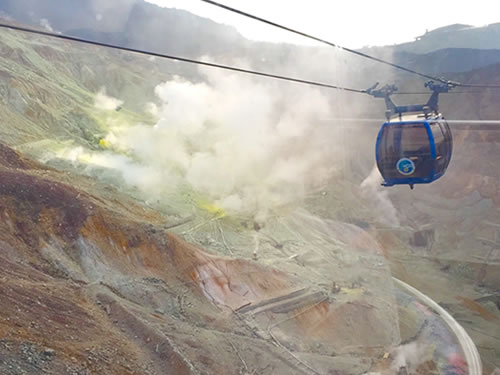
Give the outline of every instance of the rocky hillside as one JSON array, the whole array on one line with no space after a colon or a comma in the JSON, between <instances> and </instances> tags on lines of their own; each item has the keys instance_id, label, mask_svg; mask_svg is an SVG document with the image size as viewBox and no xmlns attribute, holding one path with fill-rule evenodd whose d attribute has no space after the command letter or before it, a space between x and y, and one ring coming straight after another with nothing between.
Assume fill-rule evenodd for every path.
<instances>
[{"instance_id":1,"label":"rocky hillside","mask_svg":"<svg viewBox=\"0 0 500 375\"><path fill-rule=\"evenodd\" d=\"M277 293L291 291L295 284L290 276L247 262L214 257L166 232L165 228L172 224L156 212L148 210L109 191L102 195L99 187L88 179L71 177L21 157L9 148L0 145L0 259L0 294L2 299L0 325L0 370L2 374L34 373L81 374L153 374L174 373L179 374L224 373L231 367L233 373L244 367L243 356L253 369L259 363L273 370L258 369L260 373L302 373L292 365L291 360L239 320L237 316L206 300L210 293L235 299L227 304L239 309L238 298L249 301L273 297ZM227 281L219 280L221 270L231 278L231 291L227 289ZM247 297L243 297L243 285L253 291ZM241 277L241 286L232 275Z\"/></svg>"},{"instance_id":2,"label":"rocky hillside","mask_svg":"<svg viewBox=\"0 0 500 375\"><path fill-rule=\"evenodd\" d=\"M110 95L119 92L123 102L122 110L113 114L118 120L131 122L148 121L148 117L145 113L145 103L154 98L154 88L160 81L170 76L147 59L122 55L109 50L103 55L97 49L86 46L74 46L63 43L52 43L43 38L31 37L4 30L0 35L0 76L1 112L0 117L4 123L2 140L11 144L18 144L46 139L73 139L90 146L95 146L104 130L104 112L95 107L95 95L104 87Z\"/></svg>"},{"instance_id":3,"label":"rocky hillside","mask_svg":"<svg viewBox=\"0 0 500 375\"><path fill-rule=\"evenodd\" d=\"M363 281L351 284L344 281L318 289L308 282L302 266L273 268L242 257L227 257L210 254L165 230L179 225L156 211L148 209L110 187L90 179L50 169L23 157L8 147L0 144L0 294L2 301L0 323L0 371L4 374L33 373L82 374L204 374L230 373L293 374L308 373L307 362L324 371L341 368L346 373L365 371L375 363L368 360L381 344L389 349L396 327L384 318L393 312L375 288L369 293L370 282L385 283L376 272L364 271ZM369 245L369 238L360 242L352 228L340 236L368 259L381 259ZM358 321L356 330L346 330L350 318ZM318 318L330 329L326 332L315 324ZM360 346L347 352L342 351L350 343ZM346 257L342 267L354 267ZM382 360L377 366L387 367L390 362ZM300 261L315 262L314 257Z\"/></svg>"}]
</instances>

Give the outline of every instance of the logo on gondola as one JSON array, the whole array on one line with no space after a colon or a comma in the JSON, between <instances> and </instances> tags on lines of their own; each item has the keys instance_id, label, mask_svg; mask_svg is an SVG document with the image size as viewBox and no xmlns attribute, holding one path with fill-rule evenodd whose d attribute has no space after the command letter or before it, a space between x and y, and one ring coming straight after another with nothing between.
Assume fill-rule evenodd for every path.
<instances>
[{"instance_id":1,"label":"logo on gondola","mask_svg":"<svg viewBox=\"0 0 500 375\"><path fill-rule=\"evenodd\" d=\"M413 174L415 170L415 165L413 161L407 158L403 158L397 161L396 167L399 173L403 175L408 176Z\"/></svg>"}]
</instances>

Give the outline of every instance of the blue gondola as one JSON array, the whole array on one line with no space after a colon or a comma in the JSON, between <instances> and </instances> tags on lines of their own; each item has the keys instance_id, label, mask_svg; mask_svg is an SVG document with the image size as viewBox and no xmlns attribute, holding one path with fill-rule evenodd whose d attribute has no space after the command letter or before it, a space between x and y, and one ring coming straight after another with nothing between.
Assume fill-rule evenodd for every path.
<instances>
[{"instance_id":1,"label":"blue gondola","mask_svg":"<svg viewBox=\"0 0 500 375\"><path fill-rule=\"evenodd\" d=\"M408 185L413 189L414 184L428 184L438 179L444 175L451 159L453 143L450 128L445 120L438 110L438 94L447 91L453 86L427 82L426 84L433 92L428 102L423 105L401 106L395 106L389 96L398 89L394 86L387 86L377 91L374 87L368 90L371 95L384 98L387 106L386 116L387 120L379 131L376 144L376 158L377 166L384 180L382 186Z\"/></svg>"}]
</instances>

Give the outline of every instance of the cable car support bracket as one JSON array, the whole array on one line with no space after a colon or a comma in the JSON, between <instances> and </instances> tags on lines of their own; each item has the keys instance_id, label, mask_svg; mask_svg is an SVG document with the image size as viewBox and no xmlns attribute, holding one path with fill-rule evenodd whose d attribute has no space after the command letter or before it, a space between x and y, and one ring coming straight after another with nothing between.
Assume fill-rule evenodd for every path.
<instances>
[{"instance_id":1,"label":"cable car support bracket","mask_svg":"<svg viewBox=\"0 0 500 375\"><path fill-rule=\"evenodd\" d=\"M439 108L438 101L440 93L448 93L453 88L457 86L456 82L449 81L446 83L436 83L431 80L425 83L425 87L429 88L432 93L426 104L399 106L395 105L391 98L391 95L397 92L399 88L394 84L390 85L386 85L381 88L377 89L379 84L378 82L374 85L366 90L366 93L376 98L384 98L386 106L386 117L388 122L394 115L399 115L400 121L403 113L418 112L423 113L426 118L433 113L437 115L439 114Z\"/></svg>"}]
</instances>

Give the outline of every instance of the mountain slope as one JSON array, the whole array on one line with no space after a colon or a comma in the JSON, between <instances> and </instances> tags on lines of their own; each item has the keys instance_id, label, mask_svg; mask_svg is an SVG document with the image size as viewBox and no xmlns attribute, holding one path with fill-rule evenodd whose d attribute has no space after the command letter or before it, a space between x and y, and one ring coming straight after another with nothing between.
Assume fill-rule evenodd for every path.
<instances>
[{"instance_id":1,"label":"mountain slope","mask_svg":"<svg viewBox=\"0 0 500 375\"><path fill-rule=\"evenodd\" d=\"M432 52L421 54L406 52L396 52L393 59L398 63L418 71L424 72L431 75L437 75L445 73L451 73L468 72L472 70L499 63L500 61L500 49L459 48L443 48Z\"/></svg>"},{"instance_id":2,"label":"mountain slope","mask_svg":"<svg viewBox=\"0 0 500 375\"><path fill-rule=\"evenodd\" d=\"M232 348L240 347L249 363L272 365L275 374L303 373L295 368L272 346L259 338L226 311L222 320L221 311L207 302L198 285L197 270L206 267L220 268L235 275L251 270L250 277L240 276L243 283L256 283L256 275L261 274L259 284L253 286L254 298L272 297L276 293L294 285L286 275L250 263L216 258L162 230L165 220L157 213L139 206L131 201L114 202L104 198L97 185L83 178L66 178L63 173L44 168L0 144L0 259L0 295L2 299L0 323L0 371L4 374L48 372L62 374L84 371L99 374L155 374L172 373L181 374L222 373L231 367L236 373L240 363ZM234 330L241 336L233 336Z\"/></svg>"},{"instance_id":3,"label":"mountain slope","mask_svg":"<svg viewBox=\"0 0 500 375\"><path fill-rule=\"evenodd\" d=\"M450 48L468 48L491 49L500 49L500 22L482 27L472 27L468 25L452 25L432 30L417 38L414 42L404 43L394 47L398 51L403 51L415 53L428 53L445 47Z\"/></svg>"},{"instance_id":4,"label":"mountain slope","mask_svg":"<svg viewBox=\"0 0 500 375\"><path fill-rule=\"evenodd\" d=\"M197 16L183 10L162 8L141 0L129 0L117 2L84 1L74 0L1 0L0 5L0 10L23 23L40 26L41 20L46 20L54 29L71 35L98 40L106 43L110 43L186 56L198 56L206 54L216 55L223 53L228 53L232 50L242 50L245 40L232 27L218 24L211 20Z\"/></svg>"},{"instance_id":5,"label":"mountain slope","mask_svg":"<svg viewBox=\"0 0 500 375\"><path fill-rule=\"evenodd\" d=\"M103 51L89 46L49 41L45 38L29 36L10 31L3 30L0 34L0 81L1 109L0 118L3 122L3 141L12 144L20 144L50 138L63 140L72 139L95 148L106 127L106 123L113 118L124 122L151 121L145 111L145 106L148 101L154 100L154 87L162 80L171 76L160 71L149 59L129 56L122 58L120 54L113 51ZM96 95L104 87L109 94L119 93L125 105L120 112L103 111L96 107L95 100Z\"/></svg>"}]
</instances>

